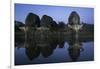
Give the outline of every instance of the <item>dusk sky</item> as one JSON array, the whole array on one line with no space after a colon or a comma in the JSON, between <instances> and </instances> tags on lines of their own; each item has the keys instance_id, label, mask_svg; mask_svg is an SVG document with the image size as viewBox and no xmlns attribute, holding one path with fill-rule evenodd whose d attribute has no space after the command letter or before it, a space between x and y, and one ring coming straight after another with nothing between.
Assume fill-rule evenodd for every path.
<instances>
[{"instance_id":1,"label":"dusk sky","mask_svg":"<svg viewBox=\"0 0 100 69\"><path fill-rule=\"evenodd\" d=\"M15 11L14 9L15 13L15 20L20 21L24 23L25 23L26 15L27 17L28 13L33 12L31 13L37 14L40 18L44 15L47 15L53 18L53 20L55 20L57 22L62 21L66 23L67 25L68 21L68 18L70 14L72 11L76 11L79 15L81 19L81 22L84 22L89 24L93 24L94 22L94 9L92 8L76 7L62 6L57 6L43 5L36 5L32 4L34 5L30 4L15 4Z\"/></svg>"}]
</instances>

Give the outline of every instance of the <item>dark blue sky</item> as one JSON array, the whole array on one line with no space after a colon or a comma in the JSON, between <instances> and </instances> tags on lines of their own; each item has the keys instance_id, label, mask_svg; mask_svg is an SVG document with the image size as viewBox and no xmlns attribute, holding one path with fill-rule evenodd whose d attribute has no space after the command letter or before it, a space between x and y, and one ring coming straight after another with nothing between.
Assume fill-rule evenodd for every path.
<instances>
[{"instance_id":1,"label":"dark blue sky","mask_svg":"<svg viewBox=\"0 0 100 69\"><path fill-rule=\"evenodd\" d=\"M68 23L68 18L70 14L72 11L76 11L80 16L81 20L81 22L84 22L89 24L93 24L94 22L94 9L92 8L76 7L62 6L57 6L43 5L37 5L23 4L15 4L15 20L21 21L21 22L25 23L25 19L29 12L30 13L31 12L36 14L39 15L40 19L44 14L45 16L45 14L52 17L56 22L61 21L66 22L64 23Z\"/></svg>"}]
</instances>

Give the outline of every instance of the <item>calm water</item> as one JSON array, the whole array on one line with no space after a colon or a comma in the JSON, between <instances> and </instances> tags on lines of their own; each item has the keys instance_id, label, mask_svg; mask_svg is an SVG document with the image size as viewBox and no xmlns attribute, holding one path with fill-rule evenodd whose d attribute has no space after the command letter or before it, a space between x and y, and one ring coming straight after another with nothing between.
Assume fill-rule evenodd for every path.
<instances>
[{"instance_id":1,"label":"calm water","mask_svg":"<svg viewBox=\"0 0 100 69\"><path fill-rule=\"evenodd\" d=\"M94 60L94 47L93 36L92 38L90 37L80 37L77 39L74 38L76 37L68 36L64 36L62 35L58 37L59 36L52 37L54 36L50 37L51 36L47 37L45 36L47 35L44 35L38 36L37 33L35 37L33 37L29 38L28 36L29 39L23 40L19 39L14 43L16 44L15 51L15 65L20 65L33 64L37 64L52 63L67 62L85 61L90 61Z\"/></svg>"}]
</instances>

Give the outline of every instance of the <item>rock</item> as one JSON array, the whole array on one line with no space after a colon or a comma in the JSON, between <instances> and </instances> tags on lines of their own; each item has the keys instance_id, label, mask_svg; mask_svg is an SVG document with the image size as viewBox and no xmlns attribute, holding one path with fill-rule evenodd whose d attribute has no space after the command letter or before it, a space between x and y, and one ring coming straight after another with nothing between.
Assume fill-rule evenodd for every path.
<instances>
[{"instance_id":1,"label":"rock","mask_svg":"<svg viewBox=\"0 0 100 69\"><path fill-rule=\"evenodd\" d=\"M27 25L25 26L32 27L39 27L40 25L40 20L39 16L33 13L29 13L26 18L25 24Z\"/></svg>"},{"instance_id":2,"label":"rock","mask_svg":"<svg viewBox=\"0 0 100 69\"><path fill-rule=\"evenodd\" d=\"M76 11L73 11L70 15L68 19L68 23L71 25L80 24L80 17Z\"/></svg>"},{"instance_id":3,"label":"rock","mask_svg":"<svg viewBox=\"0 0 100 69\"><path fill-rule=\"evenodd\" d=\"M51 24L53 20L50 16L44 15L43 16L41 19L41 24L40 22L41 26L50 28L51 26Z\"/></svg>"},{"instance_id":4,"label":"rock","mask_svg":"<svg viewBox=\"0 0 100 69\"><path fill-rule=\"evenodd\" d=\"M40 20L39 16L33 13L29 13L26 18L25 25L25 35L26 33L25 38L29 40L31 39L34 39L34 36L36 28L40 26Z\"/></svg>"}]
</instances>

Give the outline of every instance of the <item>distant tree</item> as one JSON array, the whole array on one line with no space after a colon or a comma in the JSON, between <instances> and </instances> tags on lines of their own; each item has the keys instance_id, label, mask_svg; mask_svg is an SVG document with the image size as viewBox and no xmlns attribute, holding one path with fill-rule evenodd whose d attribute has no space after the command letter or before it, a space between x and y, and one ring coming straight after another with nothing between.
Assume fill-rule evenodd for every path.
<instances>
[{"instance_id":1,"label":"distant tree","mask_svg":"<svg viewBox=\"0 0 100 69\"><path fill-rule=\"evenodd\" d=\"M22 30L18 27L22 27L25 26L22 22L14 20L16 21L14 21L15 25L14 24L15 28L15 32L21 31Z\"/></svg>"},{"instance_id":2,"label":"distant tree","mask_svg":"<svg viewBox=\"0 0 100 69\"><path fill-rule=\"evenodd\" d=\"M58 26L58 24L54 21L52 21L51 26L52 31L53 30L57 30Z\"/></svg>"},{"instance_id":3,"label":"distant tree","mask_svg":"<svg viewBox=\"0 0 100 69\"><path fill-rule=\"evenodd\" d=\"M65 29L65 23L63 22L59 22L58 27L63 29L64 27Z\"/></svg>"},{"instance_id":4,"label":"distant tree","mask_svg":"<svg viewBox=\"0 0 100 69\"><path fill-rule=\"evenodd\" d=\"M16 21L15 19L15 25L20 27L25 26L25 24L19 21Z\"/></svg>"},{"instance_id":5,"label":"distant tree","mask_svg":"<svg viewBox=\"0 0 100 69\"><path fill-rule=\"evenodd\" d=\"M21 31L18 26L15 25L15 32L20 31Z\"/></svg>"}]
</instances>

